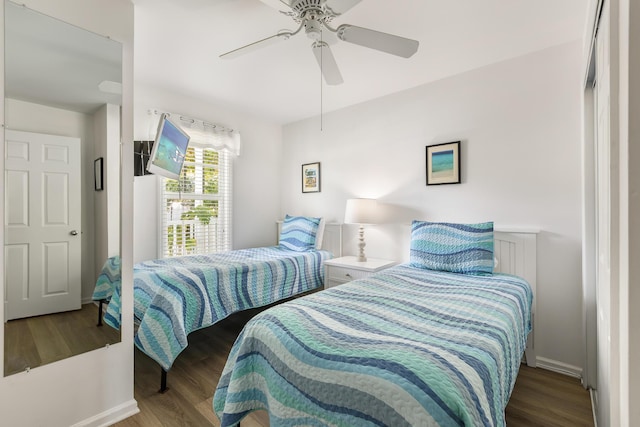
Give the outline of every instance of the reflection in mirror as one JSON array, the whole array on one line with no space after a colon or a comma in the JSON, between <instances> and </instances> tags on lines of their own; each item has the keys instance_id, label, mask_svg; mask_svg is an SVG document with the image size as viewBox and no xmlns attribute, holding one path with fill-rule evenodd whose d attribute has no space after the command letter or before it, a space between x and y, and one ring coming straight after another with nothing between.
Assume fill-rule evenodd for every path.
<instances>
[{"instance_id":1,"label":"reflection in mirror","mask_svg":"<svg viewBox=\"0 0 640 427\"><path fill-rule=\"evenodd\" d=\"M119 43L5 0L5 272L4 283L5 309L5 335L4 374L9 375L120 341L120 332L106 326L98 327L98 307L92 300L94 288L104 265L119 255L120 145L120 117L122 70L122 48Z\"/></svg>"}]
</instances>

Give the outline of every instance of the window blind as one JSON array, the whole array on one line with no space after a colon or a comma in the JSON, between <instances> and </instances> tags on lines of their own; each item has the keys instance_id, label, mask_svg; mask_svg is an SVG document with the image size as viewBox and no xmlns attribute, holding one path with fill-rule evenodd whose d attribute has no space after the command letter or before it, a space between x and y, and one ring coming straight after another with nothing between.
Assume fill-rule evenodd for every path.
<instances>
[{"instance_id":1,"label":"window blind","mask_svg":"<svg viewBox=\"0 0 640 427\"><path fill-rule=\"evenodd\" d=\"M163 178L161 203L162 217L161 223L162 257L169 257L193 254L202 254L231 250L232 186L232 155L226 150L216 150L204 141L191 139L179 180L175 180Z\"/></svg>"}]
</instances>

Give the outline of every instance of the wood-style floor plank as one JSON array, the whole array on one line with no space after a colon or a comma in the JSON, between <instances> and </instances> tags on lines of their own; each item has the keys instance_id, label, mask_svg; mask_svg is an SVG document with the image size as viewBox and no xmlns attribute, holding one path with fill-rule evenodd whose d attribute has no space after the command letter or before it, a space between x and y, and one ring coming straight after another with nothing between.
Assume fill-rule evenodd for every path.
<instances>
[{"instance_id":1,"label":"wood-style floor plank","mask_svg":"<svg viewBox=\"0 0 640 427\"><path fill-rule=\"evenodd\" d=\"M121 427L154 427L219 426L219 422L212 409L212 397L232 344L247 320L261 310L255 309L234 315L211 327L194 332L189 337L189 346L178 358L168 375L169 392L162 394L158 393L161 369L155 362L139 351L135 351L135 396L141 412L115 425ZM10 321L5 324L5 375L94 349L119 340L119 333L108 326L96 327L97 307L87 303L82 310ZM534 369L522 365L517 381L506 411L507 426L546 426L550 427L581 426L593 426L591 406L588 392L581 387L579 380L540 369ZM242 427L269 427L268 414L259 410L243 420Z\"/></svg>"},{"instance_id":2,"label":"wood-style floor plank","mask_svg":"<svg viewBox=\"0 0 640 427\"><path fill-rule=\"evenodd\" d=\"M507 426L554 426L563 427L568 426L577 427L594 425L589 394L580 384L578 379L562 375L542 369L535 369L521 366L515 387L506 410Z\"/></svg>"},{"instance_id":3,"label":"wood-style floor plank","mask_svg":"<svg viewBox=\"0 0 640 427\"><path fill-rule=\"evenodd\" d=\"M178 358L168 374L169 391L164 394L157 393L160 383L160 368L155 362L136 349L135 360L135 396L141 410L139 414L117 423L116 427L156 427L219 426L219 422L212 408L212 399L214 391L232 344L243 326L258 310L252 310L236 314L213 326L195 332L189 336L189 346ZM544 426L548 427L593 426L589 394L580 384L580 380L541 369L534 369L522 364L514 390L506 410L507 426L512 427ZM269 427L268 413L259 411L251 414L242 421L242 427Z\"/></svg>"},{"instance_id":4,"label":"wood-style floor plank","mask_svg":"<svg viewBox=\"0 0 640 427\"><path fill-rule=\"evenodd\" d=\"M5 375L24 371L27 367L40 366L42 362L28 325L27 321L15 322L10 321L5 324L5 352L4 357Z\"/></svg>"},{"instance_id":5,"label":"wood-style floor plank","mask_svg":"<svg viewBox=\"0 0 640 427\"><path fill-rule=\"evenodd\" d=\"M33 368L102 347L120 341L120 333L109 326L96 327L98 308L94 303L84 304L80 310L52 314L21 319L11 320L5 323L5 352L4 356L5 376L23 371L27 368Z\"/></svg>"}]
</instances>

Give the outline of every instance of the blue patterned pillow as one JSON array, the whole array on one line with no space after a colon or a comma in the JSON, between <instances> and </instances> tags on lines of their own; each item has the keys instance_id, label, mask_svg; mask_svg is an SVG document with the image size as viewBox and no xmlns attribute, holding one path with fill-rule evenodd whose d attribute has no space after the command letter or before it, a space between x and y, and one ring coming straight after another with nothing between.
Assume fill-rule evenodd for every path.
<instances>
[{"instance_id":1,"label":"blue patterned pillow","mask_svg":"<svg viewBox=\"0 0 640 427\"><path fill-rule=\"evenodd\" d=\"M434 270L468 274L492 274L494 265L493 250L494 239L493 232L493 222L470 224L438 223L419 221L412 221L410 256L410 264L416 267Z\"/></svg>"},{"instance_id":2,"label":"blue patterned pillow","mask_svg":"<svg viewBox=\"0 0 640 427\"><path fill-rule=\"evenodd\" d=\"M316 249L316 238L321 220L320 218L297 216L292 216L286 215L285 219L282 225L279 241L279 245L284 248L295 251L307 251Z\"/></svg>"}]
</instances>

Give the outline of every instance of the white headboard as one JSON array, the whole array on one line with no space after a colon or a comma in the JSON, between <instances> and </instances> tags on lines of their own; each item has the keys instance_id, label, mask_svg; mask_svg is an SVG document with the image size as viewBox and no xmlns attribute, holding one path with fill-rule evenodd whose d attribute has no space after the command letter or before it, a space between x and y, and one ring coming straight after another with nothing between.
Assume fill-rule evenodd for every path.
<instances>
[{"instance_id":1,"label":"white headboard","mask_svg":"<svg viewBox=\"0 0 640 427\"><path fill-rule=\"evenodd\" d=\"M335 258L342 256L342 223L325 223L324 231L321 249L331 252ZM277 239L278 243L281 230L282 221L277 221Z\"/></svg>"},{"instance_id":2,"label":"white headboard","mask_svg":"<svg viewBox=\"0 0 640 427\"><path fill-rule=\"evenodd\" d=\"M533 290L532 319L532 331L529 335L525 353L527 365L536 367L535 338L536 324L536 305L537 295L536 291L537 277L536 269L537 267L537 230L518 230L496 229L494 232L494 255L497 259L497 265L493 271L498 272L517 275L527 280Z\"/></svg>"}]
</instances>

